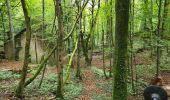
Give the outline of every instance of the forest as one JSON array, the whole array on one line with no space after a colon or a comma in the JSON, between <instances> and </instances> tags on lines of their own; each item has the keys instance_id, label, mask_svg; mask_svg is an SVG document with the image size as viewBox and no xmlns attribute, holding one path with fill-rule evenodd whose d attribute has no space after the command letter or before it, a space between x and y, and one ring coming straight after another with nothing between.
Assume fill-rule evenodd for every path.
<instances>
[{"instance_id":1,"label":"forest","mask_svg":"<svg viewBox=\"0 0 170 100\"><path fill-rule=\"evenodd\" d=\"M170 100L170 77L170 52L169 48L170 40L170 0L0 0L0 100Z\"/></svg>"}]
</instances>

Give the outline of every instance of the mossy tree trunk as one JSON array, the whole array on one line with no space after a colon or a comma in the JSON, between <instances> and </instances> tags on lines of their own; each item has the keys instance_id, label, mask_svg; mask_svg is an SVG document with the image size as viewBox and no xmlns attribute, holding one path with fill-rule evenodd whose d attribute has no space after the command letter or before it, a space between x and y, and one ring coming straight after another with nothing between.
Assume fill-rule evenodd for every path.
<instances>
[{"instance_id":1,"label":"mossy tree trunk","mask_svg":"<svg viewBox=\"0 0 170 100\"><path fill-rule=\"evenodd\" d=\"M29 61L29 52L30 46L31 34L31 30L30 17L28 15L28 11L26 5L25 0L21 0L21 2L24 14L26 27L26 39L25 48L24 61L22 71L21 79L18 86L16 90L16 92L15 96L21 98L23 95L24 86L26 78L28 65Z\"/></svg>"},{"instance_id":2,"label":"mossy tree trunk","mask_svg":"<svg viewBox=\"0 0 170 100\"><path fill-rule=\"evenodd\" d=\"M63 89L64 91L63 86L63 50L64 52L63 43L64 27L63 18L63 14L61 0L56 0L56 3L55 8L57 16L58 24L58 33L57 31L58 37L57 41L58 45L58 58L57 56L58 60L57 66L58 76L58 83L56 95L57 98L63 99L63 91L64 93Z\"/></svg>"},{"instance_id":3,"label":"mossy tree trunk","mask_svg":"<svg viewBox=\"0 0 170 100\"><path fill-rule=\"evenodd\" d=\"M90 46L89 59L90 63L89 63L91 67L92 59L93 61L93 56L94 42L94 28L95 24L94 26L95 22L94 12L95 8L94 10L95 4L95 0L90 1L92 2L92 3L91 7L92 5L91 12L91 21L90 25L91 23L90 28L90 34L89 32L90 36L90 44L89 42Z\"/></svg>"},{"instance_id":4,"label":"mossy tree trunk","mask_svg":"<svg viewBox=\"0 0 170 100\"><path fill-rule=\"evenodd\" d=\"M130 0L116 0L115 11L116 9L116 15L115 32L115 65L113 69L114 76L113 83L113 100L126 100L127 98L127 54L128 30L129 12L129 6Z\"/></svg>"},{"instance_id":5,"label":"mossy tree trunk","mask_svg":"<svg viewBox=\"0 0 170 100\"><path fill-rule=\"evenodd\" d=\"M133 62L134 64L133 59L134 59L133 46L133 42L134 28L134 19L135 15L134 14L135 0L131 0L130 7L130 18L131 20L129 24L130 24L129 28L130 26L129 30L130 28L129 33L129 38L130 52L130 56L129 61L130 59L129 63L130 61L129 67L130 65L129 69L130 68L131 82L133 93L135 93L134 77L134 69Z\"/></svg>"},{"instance_id":6,"label":"mossy tree trunk","mask_svg":"<svg viewBox=\"0 0 170 100\"><path fill-rule=\"evenodd\" d=\"M88 36L85 40L84 37L84 35L82 31L80 31L80 40L82 48L83 54L85 58L86 65L89 66L90 64L90 60L88 56L88 43L90 36L89 34Z\"/></svg>"},{"instance_id":7,"label":"mossy tree trunk","mask_svg":"<svg viewBox=\"0 0 170 100\"><path fill-rule=\"evenodd\" d=\"M105 59L105 50L104 46L105 42L104 43L105 39L104 35L105 37L104 33L104 29L102 29L102 55L103 67L103 72L106 79L108 78L106 72ZM102 24L102 26L103 26L103 25Z\"/></svg>"},{"instance_id":8,"label":"mossy tree trunk","mask_svg":"<svg viewBox=\"0 0 170 100\"><path fill-rule=\"evenodd\" d=\"M78 40L77 53L77 66L76 77L80 80L82 80L81 74L80 61L81 57L80 56L81 51L79 50L81 50L80 47L81 47L80 40L80 36L82 28L82 13L81 16L79 20L79 31L78 29L79 32L77 36L78 36ZM80 1L76 0L76 3L78 10L79 13L81 10L81 6L82 2L79 0Z\"/></svg>"}]
</instances>

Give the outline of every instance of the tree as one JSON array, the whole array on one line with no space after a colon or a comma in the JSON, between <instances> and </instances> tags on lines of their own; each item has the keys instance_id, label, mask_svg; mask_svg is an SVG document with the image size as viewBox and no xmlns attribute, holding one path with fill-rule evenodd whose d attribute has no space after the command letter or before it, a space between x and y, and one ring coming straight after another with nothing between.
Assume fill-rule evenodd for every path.
<instances>
[{"instance_id":1,"label":"tree","mask_svg":"<svg viewBox=\"0 0 170 100\"><path fill-rule=\"evenodd\" d=\"M79 30L77 37L78 37L78 41L77 54L77 66L76 77L80 80L82 80L81 72L80 63L80 49L81 51L80 46L81 48L80 39L80 35L82 31L81 32L82 28L82 15L84 14L81 14L81 16L79 20L79 28L78 32ZM78 13L79 11L80 13L81 7L82 2L77 0L75 1L78 9Z\"/></svg>"},{"instance_id":2,"label":"tree","mask_svg":"<svg viewBox=\"0 0 170 100\"><path fill-rule=\"evenodd\" d=\"M9 29L10 27L9 35L8 39L9 37L9 41L8 41L11 47L10 52L7 53L11 53L9 55L9 59L14 60L15 60L15 45L14 32L14 28L12 18L12 13L11 9L10 0L6 0L7 10L8 10L9 24Z\"/></svg>"},{"instance_id":3,"label":"tree","mask_svg":"<svg viewBox=\"0 0 170 100\"><path fill-rule=\"evenodd\" d=\"M133 92L135 92L134 81L134 70L133 66L134 68L133 63L133 54L134 56L133 51L133 42L134 28L134 11L135 7L134 9L135 5L135 0L132 0L130 4L130 17L131 21L130 22L130 26L129 30L130 28L129 33L129 43L131 51L130 52L130 59L129 57L130 61L130 65L128 66L130 66L131 78L132 84L132 88Z\"/></svg>"},{"instance_id":4,"label":"tree","mask_svg":"<svg viewBox=\"0 0 170 100\"><path fill-rule=\"evenodd\" d=\"M26 5L25 0L21 0L22 7L24 14L25 19L26 31L26 35L25 50L24 59L22 71L21 79L16 90L15 96L21 98L23 95L24 86L27 74L27 70L29 61L29 54L30 56L29 52L30 46L31 34L31 30L30 17L28 15L28 11Z\"/></svg>"},{"instance_id":5,"label":"tree","mask_svg":"<svg viewBox=\"0 0 170 100\"><path fill-rule=\"evenodd\" d=\"M165 27L165 23L167 19L168 15L168 10L169 12L168 6L170 2L169 0L164 0L164 8L162 22L162 33L163 33L161 37L163 37L164 31L166 30Z\"/></svg>"},{"instance_id":6,"label":"tree","mask_svg":"<svg viewBox=\"0 0 170 100\"><path fill-rule=\"evenodd\" d=\"M58 61L57 65L58 77L58 84L57 88L56 97L59 98L63 99L63 91L64 93L63 86L63 50L64 52L63 45L63 40L64 32L63 13L62 9L61 0L56 0L55 9L58 22L58 35L57 42L58 46L57 50L58 52L57 56L58 54L57 61L58 59L57 63Z\"/></svg>"},{"instance_id":7,"label":"tree","mask_svg":"<svg viewBox=\"0 0 170 100\"><path fill-rule=\"evenodd\" d=\"M116 0L115 8L116 14L115 31L115 64L113 70L114 75L113 88L113 100L126 100L127 98L127 62L127 50L128 30L129 12L129 6L130 0Z\"/></svg>"},{"instance_id":8,"label":"tree","mask_svg":"<svg viewBox=\"0 0 170 100\"><path fill-rule=\"evenodd\" d=\"M162 4L162 0L159 0L158 14L158 18L157 29L157 42L156 55L157 59L156 57L156 77L160 76L159 75L160 61L160 54L161 56L160 52L161 54L160 50L160 46L161 32L161 24L162 20L161 19L162 15L161 17Z\"/></svg>"}]
</instances>

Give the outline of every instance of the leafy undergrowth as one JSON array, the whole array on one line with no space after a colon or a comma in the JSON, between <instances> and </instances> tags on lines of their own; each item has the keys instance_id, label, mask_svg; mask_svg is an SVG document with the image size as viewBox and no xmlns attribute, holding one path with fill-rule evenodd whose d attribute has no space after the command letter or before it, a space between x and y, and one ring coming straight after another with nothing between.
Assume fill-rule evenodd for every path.
<instances>
[{"instance_id":1,"label":"leafy undergrowth","mask_svg":"<svg viewBox=\"0 0 170 100\"><path fill-rule=\"evenodd\" d=\"M160 70L163 72L167 72L170 73L170 58L169 54L168 54L165 52L163 52L161 59L161 66Z\"/></svg>"},{"instance_id":2,"label":"leafy undergrowth","mask_svg":"<svg viewBox=\"0 0 170 100\"><path fill-rule=\"evenodd\" d=\"M96 82L96 86L102 89L103 90L102 94L95 94L92 99L93 100L112 100L112 95L111 97L112 93L112 88L113 90L112 85L112 79L111 78L109 79L105 79L103 72L104 71L94 66L92 67L91 68L91 69L95 76ZM108 71L106 74L109 75Z\"/></svg>"},{"instance_id":3,"label":"leafy undergrowth","mask_svg":"<svg viewBox=\"0 0 170 100\"><path fill-rule=\"evenodd\" d=\"M20 77L20 75L11 71L0 71L0 82L2 80L15 79Z\"/></svg>"},{"instance_id":4,"label":"leafy undergrowth","mask_svg":"<svg viewBox=\"0 0 170 100\"><path fill-rule=\"evenodd\" d=\"M104 91L103 94L97 94L93 96L93 100L112 100L112 96L111 98L113 88L112 83L112 78L107 79L104 77L103 70L101 69L96 68L98 67L93 67L91 68L94 74L95 74L96 84L96 85ZM135 90L139 93L137 94L141 94L143 90L147 85L147 82L141 78L137 80L137 83L135 83ZM132 85L129 79L127 85L128 93L129 97L133 96L134 94L135 96L133 89L132 90ZM106 74L109 75L108 71ZM135 98L135 97L136 96L132 97ZM131 100L130 98L129 100Z\"/></svg>"},{"instance_id":5,"label":"leafy undergrowth","mask_svg":"<svg viewBox=\"0 0 170 100\"><path fill-rule=\"evenodd\" d=\"M53 74L46 75L44 78L43 82L41 86L41 88L39 88L39 85L40 81L41 80L37 79L28 86L26 87L25 92L26 95L35 96L43 95L48 96L55 95L53 94L57 89L57 78L56 74L52 73ZM68 100L72 99L78 96L78 94L79 96L82 90L82 85L80 83L76 83L73 79L73 81L70 81L68 85L67 83L64 88L64 94L65 92L64 97L67 100Z\"/></svg>"},{"instance_id":6,"label":"leafy undergrowth","mask_svg":"<svg viewBox=\"0 0 170 100\"><path fill-rule=\"evenodd\" d=\"M34 99L35 100L41 99L45 99L45 100L50 98L54 98L55 96L54 92L57 90L57 75L54 73L50 73L52 74L45 74L45 76L42 83L40 89L39 87L40 79L39 77L32 82L31 84L26 87L24 92L25 98L29 99L30 100ZM18 73L17 75L15 75L9 72L0 72L0 75L3 74L1 77L2 80L0 82L0 94L4 94L2 93L9 94L13 94L15 90L17 85L18 85L19 80L14 79L19 77ZM65 100L72 100L72 99L77 97L82 93L83 87L81 84L76 81L74 77L76 75L71 75L69 83L64 86L64 96ZM5 79L9 79L8 81Z\"/></svg>"},{"instance_id":7,"label":"leafy undergrowth","mask_svg":"<svg viewBox=\"0 0 170 100\"><path fill-rule=\"evenodd\" d=\"M83 80L82 82L78 82L78 81L75 77L75 69L71 69L71 73L70 78L68 82L69 83L64 86L64 96L65 100L112 100L112 91L113 89L112 84L112 80L111 78L107 79L105 77L102 68L102 62L99 58L101 57L97 55L93 63L94 66L93 66L86 68L82 68ZM156 71L155 63L152 59L151 61L149 57L148 50L143 53L137 54L136 58L136 63L134 74L134 80L135 90L138 92L136 93L140 96L133 96L135 95L133 91L131 81L131 77L129 73L128 80L128 91L129 99L127 100L140 100L141 97L142 99L142 94L144 89L148 84L150 80L154 75ZM57 90L57 79L56 68L54 67L48 68L50 67L48 67L42 84L40 89L39 86L41 75L40 75L29 85L25 88L25 95L28 100L45 100L56 97L55 96L53 92ZM9 71L0 71L0 93L6 93L13 94L17 85L19 80L17 79L21 76L19 74ZM164 56L162 57L161 66L160 70L162 71L169 72L170 64L170 57ZM31 69L28 74L35 74L36 68L31 68ZM109 76L109 72L106 72L107 76ZM98 66L96 65L100 65L100 67ZM64 68L64 72L66 72L65 70ZM104 61L108 62L107 60ZM166 74L167 76L167 73L163 73ZM137 79L136 77L137 74Z\"/></svg>"},{"instance_id":8,"label":"leafy undergrowth","mask_svg":"<svg viewBox=\"0 0 170 100\"><path fill-rule=\"evenodd\" d=\"M112 100L112 97L110 96L105 95L107 94L95 94L92 98L91 100Z\"/></svg>"}]
</instances>

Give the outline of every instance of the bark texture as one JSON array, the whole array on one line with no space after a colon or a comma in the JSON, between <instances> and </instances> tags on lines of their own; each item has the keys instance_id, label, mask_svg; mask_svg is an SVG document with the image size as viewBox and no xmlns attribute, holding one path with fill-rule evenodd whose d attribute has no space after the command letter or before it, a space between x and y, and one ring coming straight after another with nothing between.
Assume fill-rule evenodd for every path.
<instances>
[{"instance_id":1,"label":"bark texture","mask_svg":"<svg viewBox=\"0 0 170 100\"><path fill-rule=\"evenodd\" d=\"M113 69L114 74L113 91L113 100L126 100L127 98L127 46L128 34L128 30L129 12L129 5L130 1L128 0L116 0L115 11L116 9L116 15L115 32L115 65Z\"/></svg>"},{"instance_id":2,"label":"bark texture","mask_svg":"<svg viewBox=\"0 0 170 100\"><path fill-rule=\"evenodd\" d=\"M30 17L28 15L28 11L26 5L25 0L21 0L21 2L24 14L25 19L26 31L26 37L25 50L24 59L22 71L21 79L18 86L16 90L16 92L15 96L21 98L23 94L24 86L27 74L27 70L29 61L29 54L30 56L29 52L30 46L31 34L31 30Z\"/></svg>"}]
</instances>

